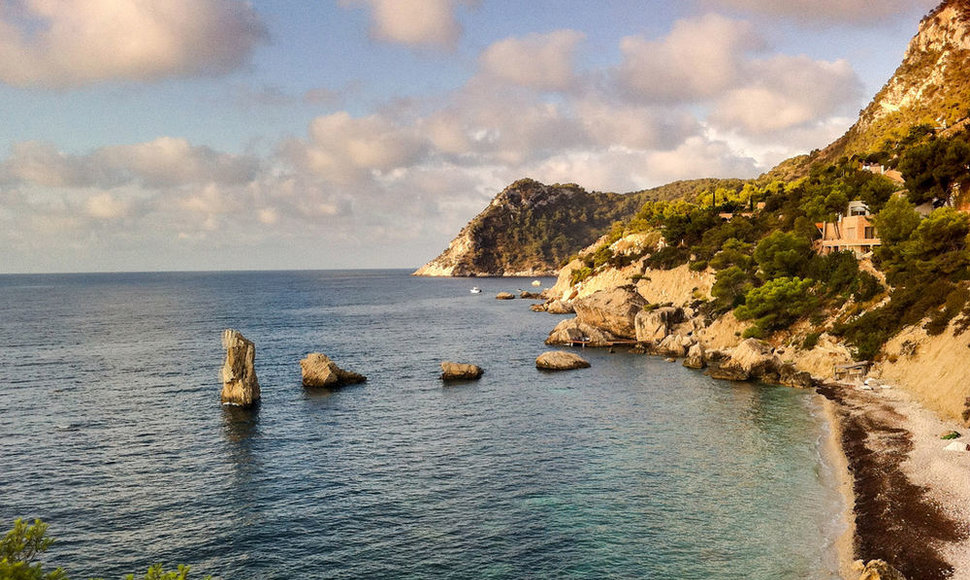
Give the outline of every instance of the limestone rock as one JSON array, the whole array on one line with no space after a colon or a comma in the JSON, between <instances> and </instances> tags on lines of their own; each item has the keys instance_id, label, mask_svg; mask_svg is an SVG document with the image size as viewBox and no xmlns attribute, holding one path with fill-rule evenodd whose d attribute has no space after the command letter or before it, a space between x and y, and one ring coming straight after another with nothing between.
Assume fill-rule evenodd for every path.
<instances>
[{"instance_id":1,"label":"limestone rock","mask_svg":"<svg viewBox=\"0 0 970 580\"><path fill-rule=\"evenodd\" d=\"M546 312L553 314L571 314L575 312L572 304L556 299L550 302L546 306Z\"/></svg>"},{"instance_id":2,"label":"limestone rock","mask_svg":"<svg viewBox=\"0 0 970 580\"><path fill-rule=\"evenodd\" d=\"M475 380L480 378L484 372L482 368L476 365L446 361L439 364L443 371L441 379L445 381L466 380Z\"/></svg>"},{"instance_id":3,"label":"limestone rock","mask_svg":"<svg viewBox=\"0 0 970 580\"><path fill-rule=\"evenodd\" d=\"M226 357L222 372L223 386L221 396L221 403L243 406L250 406L256 403L260 397L260 390L254 367L255 351L254 343L248 340L237 330L228 329L223 331L222 338L222 344L226 351Z\"/></svg>"},{"instance_id":4,"label":"limestone rock","mask_svg":"<svg viewBox=\"0 0 970 580\"><path fill-rule=\"evenodd\" d=\"M595 347L606 347L617 338L608 332L582 322L577 318L571 318L560 322L553 330L545 341L546 345L568 345L582 341L588 346Z\"/></svg>"},{"instance_id":5,"label":"limestone rock","mask_svg":"<svg viewBox=\"0 0 970 580\"><path fill-rule=\"evenodd\" d=\"M321 353L311 353L300 361L303 386L315 388L333 388L345 385L362 383L367 380L365 376L341 369L328 357Z\"/></svg>"},{"instance_id":6,"label":"limestone rock","mask_svg":"<svg viewBox=\"0 0 970 580\"><path fill-rule=\"evenodd\" d=\"M511 300L515 299L515 295L509 292L501 292L496 295L496 299L501 300Z\"/></svg>"},{"instance_id":7,"label":"limestone rock","mask_svg":"<svg viewBox=\"0 0 970 580\"><path fill-rule=\"evenodd\" d=\"M519 296L522 299L538 300L543 298L539 292L522 291Z\"/></svg>"},{"instance_id":8,"label":"limestone rock","mask_svg":"<svg viewBox=\"0 0 970 580\"><path fill-rule=\"evenodd\" d=\"M590 363L581 357L575 354L561 351L550 351L540 355L536 360L536 368L544 370L570 370L591 367Z\"/></svg>"},{"instance_id":9,"label":"limestone rock","mask_svg":"<svg viewBox=\"0 0 970 580\"><path fill-rule=\"evenodd\" d=\"M774 354L770 345L762 341L752 338L746 340L730 351L729 355L717 362L712 361L708 356L709 368L709 374L714 378L738 381L744 381L752 379L760 379L768 382L777 383L781 381L780 371L782 367L780 359ZM793 367L788 371L790 380L795 381L803 381L805 377L797 374Z\"/></svg>"},{"instance_id":10,"label":"limestone rock","mask_svg":"<svg viewBox=\"0 0 970 580\"><path fill-rule=\"evenodd\" d=\"M683 310L675 307L664 307L651 310L642 310L635 315L635 334L638 342L660 342L670 334L672 328L683 320Z\"/></svg>"},{"instance_id":11,"label":"limestone rock","mask_svg":"<svg viewBox=\"0 0 970 580\"><path fill-rule=\"evenodd\" d=\"M655 348L656 353L661 356L667 356L681 358L686 356L690 348L696 344L696 340L692 337L675 334L671 334L662 340Z\"/></svg>"},{"instance_id":12,"label":"limestone rock","mask_svg":"<svg viewBox=\"0 0 970 580\"><path fill-rule=\"evenodd\" d=\"M703 346L699 343L697 343L690 347L686 358L683 363L684 367L696 369L702 369L706 367L705 354Z\"/></svg>"},{"instance_id":13,"label":"limestone rock","mask_svg":"<svg viewBox=\"0 0 970 580\"><path fill-rule=\"evenodd\" d=\"M811 389L814 385L814 381L810 373L798 370L793 364L787 363L782 365L778 371L779 379L779 384L789 387Z\"/></svg>"},{"instance_id":14,"label":"limestone rock","mask_svg":"<svg viewBox=\"0 0 970 580\"><path fill-rule=\"evenodd\" d=\"M626 285L607 290L598 291L589 296L573 301L573 307L580 322L605 330L617 337L630 338L636 338L635 318L647 303L645 299L636 292L636 288L631 285Z\"/></svg>"},{"instance_id":15,"label":"limestone rock","mask_svg":"<svg viewBox=\"0 0 970 580\"><path fill-rule=\"evenodd\" d=\"M863 566L859 580L906 580L902 573L897 570L886 562L882 560L872 560Z\"/></svg>"}]
</instances>

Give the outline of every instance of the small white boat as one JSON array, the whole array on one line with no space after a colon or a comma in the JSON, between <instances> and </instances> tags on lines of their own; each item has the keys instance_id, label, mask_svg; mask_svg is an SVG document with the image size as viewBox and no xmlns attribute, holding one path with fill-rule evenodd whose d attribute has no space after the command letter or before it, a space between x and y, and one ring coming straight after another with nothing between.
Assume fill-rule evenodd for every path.
<instances>
[{"instance_id":1,"label":"small white boat","mask_svg":"<svg viewBox=\"0 0 970 580\"><path fill-rule=\"evenodd\" d=\"M482 290L478 287L473 287L472 289L471 287L470 293L474 294L478 294L482 292Z\"/></svg>"}]
</instances>

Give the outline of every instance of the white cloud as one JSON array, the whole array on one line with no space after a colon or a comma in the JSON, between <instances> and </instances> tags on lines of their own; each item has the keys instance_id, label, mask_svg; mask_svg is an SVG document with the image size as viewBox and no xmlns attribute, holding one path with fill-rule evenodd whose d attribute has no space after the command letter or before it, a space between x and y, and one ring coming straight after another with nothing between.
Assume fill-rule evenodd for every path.
<instances>
[{"instance_id":1,"label":"white cloud","mask_svg":"<svg viewBox=\"0 0 970 580\"><path fill-rule=\"evenodd\" d=\"M214 75L223 74L246 64L254 47L267 38L266 29L248 3L235 0L22 0L9 7L0 7L0 81L14 86L73 87L113 79L152 81L168 77Z\"/></svg>"},{"instance_id":2,"label":"white cloud","mask_svg":"<svg viewBox=\"0 0 970 580\"><path fill-rule=\"evenodd\" d=\"M572 30L560 30L545 34L533 34L520 38L508 38L497 42L488 47L480 58L480 66L483 74L496 80L541 91L564 91L575 83L574 63L576 50L581 41L585 39L585 34Z\"/></svg>"},{"instance_id":3,"label":"white cloud","mask_svg":"<svg viewBox=\"0 0 970 580\"><path fill-rule=\"evenodd\" d=\"M341 0L342 5L365 4L370 8L372 20L371 32L374 37L383 41L403 44L414 47L431 46L442 47L451 49L455 47L462 31L456 15L457 4L472 4L473 2L458 0Z\"/></svg>"},{"instance_id":4,"label":"white cloud","mask_svg":"<svg viewBox=\"0 0 970 580\"><path fill-rule=\"evenodd\" d=\"M85 213L91 217L104 220L115 220L128 216L131 210L131 202L127 200L121 199L107 192L103 192L92 196L87 199L84 204Z\"/></svg>"},{"instance_id":5,"label":"white cloud","mask_svg":"<svg viewBox=\"0 0 970 580\"><path fill-rule=\"evenodd\" d=\"M376 171L387 171L396 167L412 164L424 155L426 147L422 139L409 127L401 125L382 115L355 118L343 111L329 115L318 117L310 123L308 140L292 140L282 146L283 156L302 170L339 184L350 185L366 180Z\"/></svg>"},{"instance_id":6,"label":"white cloud","mask_svg":"<svg viewBox=\"0 0 970 580\"><path fill-rule=\"evenodd\" d=\"M213 182L227 184L245 183L255 178L260 164L254 157L234 155L217 152L206 146L194 146L184 139L167 137L162 137L148 143L104 147L85 155L72 155L58 151L52 144L40 142L25 142L14 144L10 158L0 162L0 182L29 184L54 187L96 187L109 188L137 182L149 187L166 187Z\"/></svg>"},{"instance_id":7,"label":"white cloud","mask_svg":"<svg viewBox=\"0 0 970 580\"><path fill-rule=\"evenodd\" d=\"M849 64L842 60L834 62L816 61L804 56L795 57L777 56L770 59L750 63L749 84L729 91L717 101L709 120L722 128L737 129L757 135L780 131L817 122L830 116L849 113L857 104L862 93L862 83Z\"/></svg>"},{"instance_id":8,"label":"white cloud","mask_svg":"<svg viewBox=\"0 0 970 580\"><path fill-rule=\"evenodd\" d=\"M624 59L617 73L618 82L631 97L648 101L672 101L699 100L713 96L735 85L741 72L743 62L747 55L764 47L764 42L750 23L730 19L714 14L708 14L696 19L677 21L668 36L660 40L649 40L639 37L624 37L619 45Z\"/></svg>"},{"instance_id":9,"label":"white cloud","mask_svg":"<svg viewBox=\"0 0 970 580\"><path fill-rule=\"evenodd\" d=\"M908 14L914 9L926 11L938 4L938 0L749 0L705 0L705 4L712 7L734 9L777 17L790 18L800 21L813 21L829 23L877 24L901 13Z\"/></svg>"}]
</instances>

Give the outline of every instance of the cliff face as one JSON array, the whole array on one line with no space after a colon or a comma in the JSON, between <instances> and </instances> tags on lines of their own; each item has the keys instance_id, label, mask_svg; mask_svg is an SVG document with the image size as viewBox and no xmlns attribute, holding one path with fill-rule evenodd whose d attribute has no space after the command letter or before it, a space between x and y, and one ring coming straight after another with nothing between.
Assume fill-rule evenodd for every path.
<instances>
[{"instance_id":1,"label":"cliff face","mask_svg":"<svg viewBox=\"0 0 970 580\"><path fill-rule=\"evenodd\" d=\"M902 139L911 126L927 123L933 127L950 127L966 119L970 110L970 0L948 0L940 5L921 21L918 32L909 45L902 63L888 82L862 112L856 124L841 138L823 151L823 159L831 160L843 155L866 154L881 146L885 141Z\"/></svg>"}]
</instances>

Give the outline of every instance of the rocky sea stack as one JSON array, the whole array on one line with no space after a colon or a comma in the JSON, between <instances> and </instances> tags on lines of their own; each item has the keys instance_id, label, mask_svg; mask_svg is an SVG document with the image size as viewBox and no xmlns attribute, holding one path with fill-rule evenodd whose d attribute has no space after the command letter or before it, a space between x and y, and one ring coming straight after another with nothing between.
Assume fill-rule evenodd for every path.
<instances>
[{"instance_id":1,"label":"rocky sea stack","mask_svg":"<svg viewBox=\"0 0 970 580\"><path fill-rule=\"evenodd\" d=\"M354 372L346 371L338 367L327 355L320 353L311 353L300 361L302 376L302 383L304 387L315 388L336 388L347 385L363 383L367 380L365 376Z\"/></svg>"},{"instance_id":2,"label":"rocky sea stack","mask_svg":"<svg viewBox=\"0 0 970 580\"><path fill-rule=\"evenodd\" d=\"M221 403L242 406L252 406L260 399L260 390L254 367L255 353L254 343L248 340L238 330L228 329L222 333L222 344L226 351L226 357L222 372L223 388L221 394Z\"/></svg>"}]
</instances>

